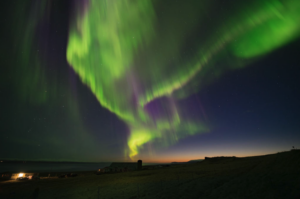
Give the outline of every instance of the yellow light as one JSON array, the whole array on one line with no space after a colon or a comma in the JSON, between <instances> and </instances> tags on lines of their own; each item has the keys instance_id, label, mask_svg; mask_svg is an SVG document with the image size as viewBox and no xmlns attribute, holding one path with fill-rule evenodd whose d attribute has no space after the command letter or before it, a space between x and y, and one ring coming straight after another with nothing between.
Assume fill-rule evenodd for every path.
<instances>
[{"instance_id":1,"label":"yellow light","mask_svg":"<svg viewBox=\"0 0 300 199\"><path fill-rule=\"evenodd\" d=\"M19 173L18 177L23 177L24 174L23 173Z\"/></svg>"}]
</instances>

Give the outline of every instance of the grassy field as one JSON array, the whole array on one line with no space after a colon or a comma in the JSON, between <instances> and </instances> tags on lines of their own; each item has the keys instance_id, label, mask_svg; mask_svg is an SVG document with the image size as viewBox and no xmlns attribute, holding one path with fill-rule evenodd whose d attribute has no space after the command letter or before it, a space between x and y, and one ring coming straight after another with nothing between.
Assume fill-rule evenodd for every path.
<instances>
[{"instance_id":1,"label":"grassy field","mask_svg":"<svg viewBox=\"0 0 300 199\"><path fill-rule=\"evenodd\" d=\"M198 163L174 165L175 166L133 172L96 175L91 172L80 173L79 177L58 179L55 178L36 181L16 182L2 182L0 185L0 198L31 198L52 199L56 198L61 199L83 199L92 198L110 199L159 198L180 198L184 199L191 198L208 198L215 199L220 198L224 199L235 198L239 199L248 198L258 199L262 198L279 199L300 198L300 150L294 150L270 155L241 158L213 160L205 160Z\"/></svg>"}]
</instances>

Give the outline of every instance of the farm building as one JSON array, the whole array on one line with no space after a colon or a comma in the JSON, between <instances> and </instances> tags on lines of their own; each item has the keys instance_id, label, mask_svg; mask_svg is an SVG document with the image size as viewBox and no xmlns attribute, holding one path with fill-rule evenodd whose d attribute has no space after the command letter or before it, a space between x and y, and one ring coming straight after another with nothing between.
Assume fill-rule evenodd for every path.
<instances>
[{"instance_id":1,"label":"farm building","mask_svg":"<svg viewBox=\"0 0 300 199\"><path fill-rule=\"evenodd\" d=\"M11 175L11 179L14 180L15 180L19 178L25 178L25 177L29 179L32 179L33 176L38 176L38 174L32 173L14 173Z\"/></svg>"},{"instance_id":2,"label":"farm building","mask_svg":"<svg viewBox=\"0 0 300 199\"><path fill-rule=\"evenodd\" d=\"M0 180L12 180L23 179L27 179L29 180L37 177L39 175L36 173L22 173L24 172L18 173L14 173L7 172L3 173L0 173Z\"/></svg>"},{"instance_id":3,"label":"farm building","mask_svg":"<svg viewBox=\"0 0 300 199\"><path fill-rule=\"evenodd\" d=\"M110 163L112 164L108 167L103 168L98 172L125 172L129 171L142 170L142 160L138 160L138 162L137 163L131 162L118 162Z\"/></svg>"}]
</instances>

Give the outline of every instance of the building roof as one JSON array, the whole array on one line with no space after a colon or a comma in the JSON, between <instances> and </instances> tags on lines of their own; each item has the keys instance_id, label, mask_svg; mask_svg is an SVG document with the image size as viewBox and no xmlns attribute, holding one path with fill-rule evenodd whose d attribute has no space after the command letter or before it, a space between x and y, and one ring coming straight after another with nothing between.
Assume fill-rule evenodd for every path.
<instances>
[{"instance_id":1,"label":"building roof","mask_svg":"<svg viewBox=\"0 0 300 199\"><path fill-rule=\"evenodd\" d=\"M111 163L110 167L113 168L117 168L115 167L120 168L125 168L125 167L129 168L133 168L137 169L137 163L133 162L114 162L116 163Z\"/></svg>"}]
</instances>

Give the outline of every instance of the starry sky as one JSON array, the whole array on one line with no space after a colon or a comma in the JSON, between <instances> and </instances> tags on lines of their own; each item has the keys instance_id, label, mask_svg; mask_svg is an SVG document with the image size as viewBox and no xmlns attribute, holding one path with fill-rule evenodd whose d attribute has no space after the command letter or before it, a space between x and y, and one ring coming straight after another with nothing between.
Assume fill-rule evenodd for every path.
<instances>
[{"instance_id":1,"label":"starry sky","mask_svg":"<svg viewBox=\"0 0 300 199\"><path fill-rule=\"evenodd\" d=\"M300 45L300 3L293 0L258 0L244 1L230 0L188 1L160 0L130 1L94 0L61 1L57 0L14 0L0 2L2 26L1 35L0 111L0 159L21 160L96 162L131 161L141 159L145 162L169 162L201 159L207 156L253 156L289 150L294 146L300 149L300 92L300 67L299 49Z\"/></svg>"}]
</instances>

